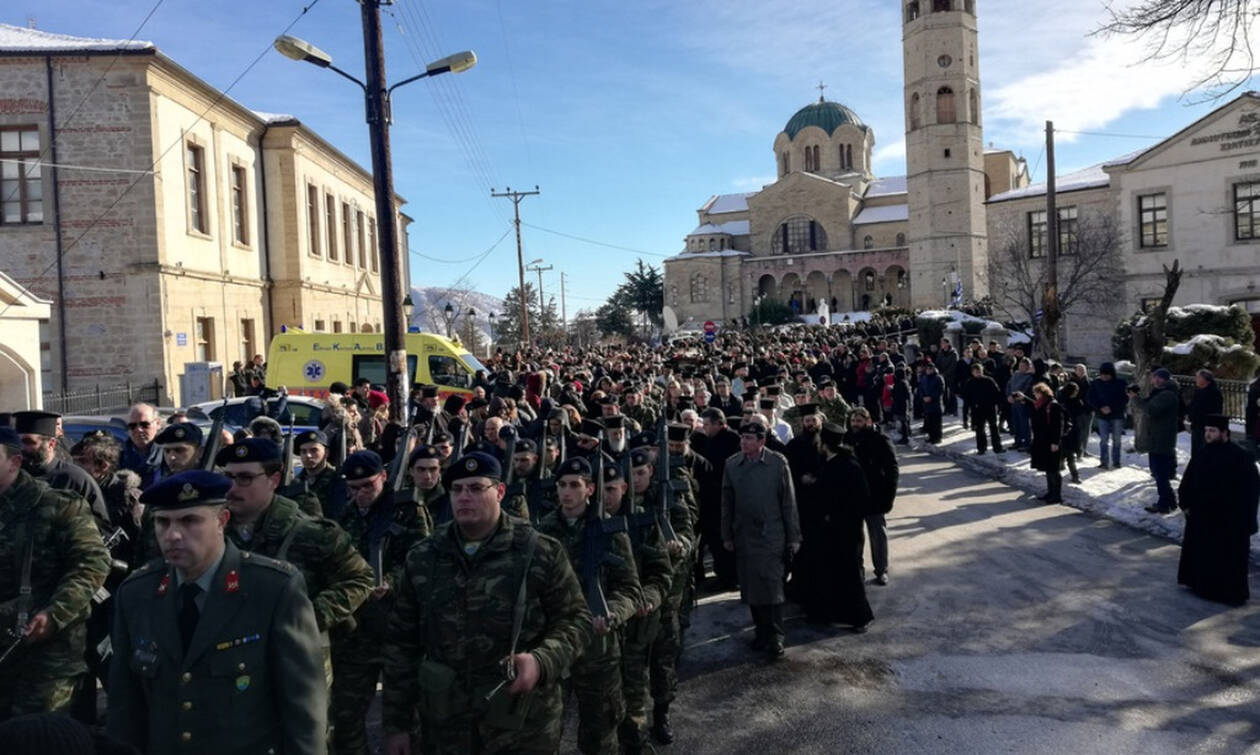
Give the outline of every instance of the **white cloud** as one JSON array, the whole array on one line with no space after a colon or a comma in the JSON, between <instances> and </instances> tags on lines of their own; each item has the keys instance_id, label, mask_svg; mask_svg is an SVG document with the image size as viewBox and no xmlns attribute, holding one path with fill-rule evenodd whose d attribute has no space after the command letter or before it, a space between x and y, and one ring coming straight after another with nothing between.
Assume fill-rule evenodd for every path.
<instances>
[{"instance_id":1,"label":"white cloud","mask_svg":"<svg viewBox=\"0 0 1260 755\"><path fill-rule=\"evenodd\" d=\"M777 176L751 176L749 177L741 177L735 178L732 182L733 187L741 191L750 191L759 190L765 186L776 181Z\"/></svg>"},{"instance_id":2,"label":"white cloud","mask_svg":"<svg viewBox=\"0 0 1260 755\"><path fill-rule=\"evenodd\" d=\"M904 137L894 142L883 146L875 150L872 157L873 163L877 166L887 163L893 163L898 165L898 169L903 168L906 155L906 143Z\"/></svg>"}]
</instances>

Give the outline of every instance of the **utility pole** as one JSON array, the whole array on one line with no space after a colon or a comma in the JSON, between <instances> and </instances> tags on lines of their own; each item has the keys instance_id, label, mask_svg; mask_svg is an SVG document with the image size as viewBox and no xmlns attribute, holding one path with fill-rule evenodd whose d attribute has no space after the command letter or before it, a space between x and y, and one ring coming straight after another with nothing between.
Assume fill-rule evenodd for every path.
<instances>
[{"instance_id":1,"label":"utility pole","mask_svg":"<svg viewBox=\"0 0 1260 755\"><path fill-rule=\"evenodd\" d=\"M1047 280L1042 319L1049 357L1060 360L1059 335L1059 321L1060 317L1057 287L1058 280L1057 267L1059 248L1055 167L1055 146L1053 122L1048 120L1046 124L1047 177L1046 189Z\"/></svg>"},{"instance_id":2,"label":"utility pole","mask_svg":"<svg viewBox=\"0 0 1260 755\"><path fill-rule=\"evenodd\" d=\"M566 295L566 291L565 282L566 274L563 270L560 275L561 281L561 305L562 327L567 333Z\"/></svg>"},{"instance_id":3,"label":"utility pole","mask_svg":"<svg viewBox=\"0 0 1260 755\"><path fill-rule=\"evenodd\" d=\"M520 202L527 196L541 194L537 184L534 191L516 192L505 186L505 192L496 193L492 187L491 194L492 198L510 198L514 205L514 220L518 258L518 269L521 327L521 345L527 348L530 343L530 333L524 285L524 269L519 209Z\"/></svg>"},{"instance_id":4,"label":"utility pole","mask_svg":"<svg viewBox=\"0 0 1260 755\"><path fill-rule=\"evenodd\" d=\"M538 329L539 342L541 343L545 335L544 328L544 321L546 309L546 305L543 293L543 272L552 270L553 266L549 265L545 267L537 265L526 268L530 271L536 271L538 275L538 295L540 307Z\"/></svg>"}]
</instances>

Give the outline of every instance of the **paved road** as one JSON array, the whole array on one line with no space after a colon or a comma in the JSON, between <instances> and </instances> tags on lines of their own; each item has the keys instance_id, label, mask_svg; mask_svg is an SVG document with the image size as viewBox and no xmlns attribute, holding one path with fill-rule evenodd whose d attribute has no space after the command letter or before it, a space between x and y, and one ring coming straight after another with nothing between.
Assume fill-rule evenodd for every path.
<instances>
[{"instance_id":1,"label":"paved road","mask_svg":"<svg viewBox=\"0 0 1260 755\"><path fill-rule=\"evenodd\" d=\"M675 706L676 752L1052 753L1260 752L1260 606L1232 609L1200 600L1174 584L1179 547L1125 527L1059 506L1040 506L1025 494L922 453L903 454L902 489L890 521L891 585L867 588L877 618L866 635L816 631L798 619L788 619L788 656L772 666L746 647L752 633L746 610L732 593L705 598L688 639L681 696ZM571 726L565 749L573 747Z\"/></svg>"}]
</instances>

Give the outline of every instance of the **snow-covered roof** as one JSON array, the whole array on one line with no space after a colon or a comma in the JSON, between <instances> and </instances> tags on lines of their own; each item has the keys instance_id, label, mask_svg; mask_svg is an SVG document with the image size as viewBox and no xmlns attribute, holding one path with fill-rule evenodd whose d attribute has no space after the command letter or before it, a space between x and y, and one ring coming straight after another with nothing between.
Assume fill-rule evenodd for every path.
<instances>
[{"instance_id":1,"label":"snow-covered roof","mask_svg":"<svg viewBox=\"0 0 1260 755\"><path fill-rule=\"evenodd\" d=\"M729 250L694 252L686 252L664 259L665 262L677 261L686 259L705 258L733 257L738 256L749 256L749 252L727 249Z\"/></svg>"},{"instance_id":2,"label":"snow-covered roof","mask_svg":"<svg viewBox=\"0 0 1260 755\"><path fill-rule=\"evenodd\" d=\"M906 221L908 220L908 205L902 205L867 207L862 209L852 221L853 225Z\"/></svg>"},{"instance_id":3,"label":"snow-covered roof","mask_svg":"<svg viewBox=\"0 0 1260 755\"><path fill-rule=\"evenodd\" d=\"M282 123L298 122L298 118L290 114L281 114L265 112L264 111L252 110L253 114L265 123L269 125L274 125Z\"/></svg>"},{"instance_id":4,"label":"snow-covered roof","mask_svg":"<svg viewBox=\"0 0 1260 755\"><path fill-rule=\"evenodd\" d=\"M1104 169L1109 163L1099 163L1078 171L1058 176L1056 186L1056 193L1075 191L1109 186L1110 178ZM988 201L989 203L1046 195L1046 183L1042 182L994 195Z\"/></svg>"},{"instance_id":5,"label":"snow-covered roof","mask_svg":"<svg viewBox=\"0 0 1260 755\"><path fill-rule=\"evenodd\" d=\"M96 52L142 51L155 49L155 45L148 41L83 37L46 32L41 30L4 24L0 24L0 54L76 52L90 51Z\"/></svg>"},{"instance_id":6,"label":"snow-covered roof","mask_svg":"<svg viewBox=\"0 0 1260 755\"><path fill-rule=\"evenodd\" d=\"M748 235L750 231L750 224L748 220L741 220L737 221L730 221L718 224L704 224L699 226L688 235L722 234L726 234L734 236L739 235Z\"/></svg>"},{"instance_id":7,"label":"snow-covered roof","mask_svg":"<svg viewBox=\"0 0 1260 755\"><path fill-rule=\"evenodd\" d=\"M868 186L864 196L868 198L878 196L904 194L908 192L907 177L903 176L893 176L895 177L878 178L871 182Z\"/></svg>"},{"instance_id":8,"label":"snow-covered roof","mask_svg":"<svg viewBox=\"0 0 1260 755\"><path fill-rule=\"evenodd\" d=\"M748 210L747 200L759 192L748 192L744 193L715 195L708 200L700 210L712 214L743 212Z\"/></svg>"}]
</instances>

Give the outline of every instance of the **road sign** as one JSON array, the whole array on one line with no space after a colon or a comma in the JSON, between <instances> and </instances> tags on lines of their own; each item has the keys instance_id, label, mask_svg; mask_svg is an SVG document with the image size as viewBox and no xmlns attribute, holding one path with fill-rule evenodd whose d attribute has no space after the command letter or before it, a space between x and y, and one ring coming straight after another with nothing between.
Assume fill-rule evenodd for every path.
<instances>
[{"instance_id":1,"label":"road sign","mask_svg":"<svg viewBox=\"0 0 1260 755\"><path fill-rule=\"evenodd\" d=\"M703 326L704 338L707 343L713 343L715 340L718 327L713 321L706 321Z\"/></svg>"}]
</instances>

